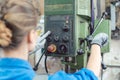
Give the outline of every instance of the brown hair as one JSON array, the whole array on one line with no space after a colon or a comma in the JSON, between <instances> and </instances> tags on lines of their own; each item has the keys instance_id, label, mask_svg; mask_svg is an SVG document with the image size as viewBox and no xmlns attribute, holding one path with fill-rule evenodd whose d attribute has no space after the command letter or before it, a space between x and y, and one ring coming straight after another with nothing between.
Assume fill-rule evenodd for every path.
<instances>
[{"instance_id":1,"label":"brown hair","mask_svg":"<svg viewBox=\"0 0 120 80\"><path fill-rule=\"evenodd\" d=\"M1 0L0 3L0 47L4 48L5 50L6 48L9 49L14 48L18 46L22 41L24 36L32 29L34 29L37 25L37 13L33 5L31 5L33 4L28 1L30 0Z\"/></svg>"}]
</instances>

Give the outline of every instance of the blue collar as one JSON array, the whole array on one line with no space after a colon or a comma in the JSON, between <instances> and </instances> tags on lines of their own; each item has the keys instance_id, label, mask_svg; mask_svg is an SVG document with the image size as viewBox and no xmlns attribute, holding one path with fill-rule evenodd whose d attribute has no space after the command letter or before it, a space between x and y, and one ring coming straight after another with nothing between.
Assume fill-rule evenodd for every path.
<instances>
[{"instance_id":1,"label":"blue collar","mask_svg":"<svg viewBox=\"0 0 120 80\"><path fill-rule=\"evenodd\" d=\"M32 69L32 68L29 62L21 59L15 58L0 58L0 67L7 68L15 68L16 67L21 68Z\"/></svg>"}]
</instances>

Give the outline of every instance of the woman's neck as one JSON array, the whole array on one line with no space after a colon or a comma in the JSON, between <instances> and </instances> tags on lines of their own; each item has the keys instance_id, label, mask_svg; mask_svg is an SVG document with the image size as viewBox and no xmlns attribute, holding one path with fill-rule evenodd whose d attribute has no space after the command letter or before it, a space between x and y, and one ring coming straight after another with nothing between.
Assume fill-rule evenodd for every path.
<instances>
[{"instance_id":1,"label":"woman's neck","mask_svg":"<svg viewBox=\"0 0 120 80\"><path fill-rule=\"evenodd\" d=\"M28 50L24 48L19 48L15 50L4 50L3 54L4 52L4 56L2 57L13 58L17 58L25 60L28 60Z\"/></svg>"}]
</instances>

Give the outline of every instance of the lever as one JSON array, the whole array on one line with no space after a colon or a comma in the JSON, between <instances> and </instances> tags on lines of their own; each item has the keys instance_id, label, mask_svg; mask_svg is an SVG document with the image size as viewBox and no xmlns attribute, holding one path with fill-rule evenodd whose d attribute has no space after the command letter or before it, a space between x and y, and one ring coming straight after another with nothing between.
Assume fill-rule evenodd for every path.
<instances>
[{"instance_id":1,"label":"lever","mask_svg":"<svg viewBox=\"0 0 120 80\"><path fill-rule=\"evenodd\" d=\"M93 31L92 36L96 31L104 19L107 14L108 16L107 12L103 12L103 13L100 19L95 28L94 33Z\"/></svg>"},{"instance_id":2,"label":"lever","mask_svg":"<svg viewBox=\"0 0 120 80\"><path fill-rule=\"evenodd\" d=\"M29 55L33 54L41 48L43 47L46 41L45 39L51 34L51 31L46 32L44 35L43 35L38 38L36 47L35 48L32 52L29 53Z\"/></svg>"}]
</instances>

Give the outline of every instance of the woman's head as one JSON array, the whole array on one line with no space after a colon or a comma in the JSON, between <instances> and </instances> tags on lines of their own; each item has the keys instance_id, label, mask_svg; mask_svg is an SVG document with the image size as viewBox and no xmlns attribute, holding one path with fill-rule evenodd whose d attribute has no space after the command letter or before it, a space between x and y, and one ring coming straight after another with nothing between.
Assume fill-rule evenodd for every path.
<instances>
[{"instance_id":1,"label":"woman's head","mask_svg":"<svg viewBox=\"0 0 120 80\"><path fill-rule=\"evenodd\" d=\"M37 13L35 9L31 3L27 0L1 0L0 3L0 47L4 49L13 49L19 46L20 43L22 42L24 37L33 29L37 26Z\"/></svg>"}]
</instances>

